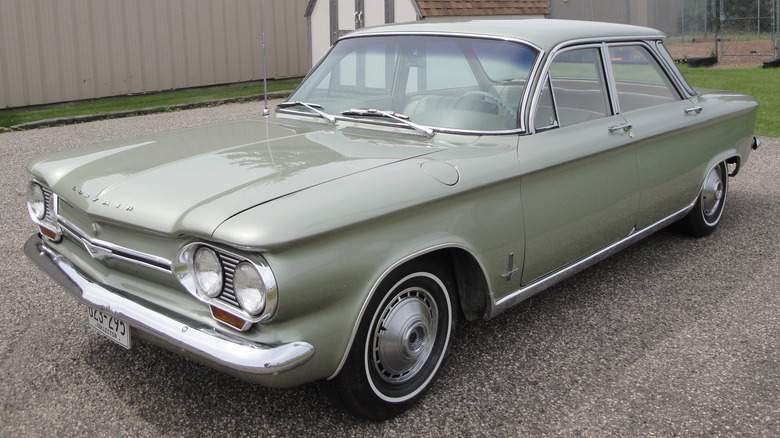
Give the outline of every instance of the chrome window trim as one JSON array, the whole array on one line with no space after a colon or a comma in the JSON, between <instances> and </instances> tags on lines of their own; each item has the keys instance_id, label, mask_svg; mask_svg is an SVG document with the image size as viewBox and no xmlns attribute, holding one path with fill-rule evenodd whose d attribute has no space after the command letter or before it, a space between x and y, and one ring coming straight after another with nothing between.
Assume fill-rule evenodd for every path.
<instances>
[{"instance_id":1,"label":"chrome window trim","mask_svg":"<svg viewBox=\"0 0 780 438\"><path fill-rule=\"evenodd\" d=\"M530 124L535 126L533 128L533 133L542 132L559 128L560 126L557 102L554 93L553 94L551 79L547 71L541 80L542 84L539 88L539 92L534 97L534 102L531 107L532 116L529 120ZM535 122L539 99L543 93L545 85L549 85L550 97L552 104L552 110L555 118L553 126L536 127Z\"/></svg>"},{"instance_id":2,"label":"chrome window trim","mask_svg":"<svg viewBox=\"0 0 780 438\"><path fill-rule=\"evenodd\" d=\"M589 41L589 42L574 44L564 44L557 46L545 59L541 70L542 78L534 82L534 92L531 98L530 104L530 108L527 112L529 118L528 125L530 129L529 133L534 134L538 132L543 132L562 127L559 120L555 128L537 129L533 126L533 122L536 116L540 96L543 91L545 80L549 78L549 69L554 59L559 55L568 51L587 48L594 48L598 50L599 54L602 73L606 82L607 102L610 108L606 108L614 112L610 115L615 115L615 108L612 97L612 91L610 85L611 81L605 68L604 55L604 41ZM551 81L550 83L556 117L558 117L558 110L554 92Z\"/></svg>"},{"instance_id":3,"label":"chrome window trim","mask_svg":"<svg viewBox=\"0 0 780 438\"><path fill-rule=\"evenodd\" d=\"M679 101L683 100L689 97L683 90L675 79L675 75L669 70L667 65L661 58L653 46L645 41L627 41L618 43L605 44L605 51L606 59L611 61L607 63L611 76L612 74L610 83L615 87L615 100L616 106L619 110L616 88L616 82L612 68L612 64L609 54L609 49L612 47L629 46L642 46L647 49L649 53L653 58L674 89L677 95Z\"/></svg>"},{"instance_id":4,"label":"chrome window trim","mask_svg":"<svg viewBox=\"0 0 780 438\"><path fill-rule=\"evenodd\" d=\"M435 126L420 124L420 126L431 129L436 133L464 135L489 136L495 135L524 134L527 132L523 129L500 130L490 131L470 130L435 127ZM403 129L405 130L399 134L416 136L427 139L428 137L406 125L383 120L369 120L365 119L340 116L334 116L337 121L348 122ZM313 113L308 113L295 110L290 110L285 108L276 110L287 115L304 116L309 118L320 119L320 117Z\"/></svg>"},{"instance_id":5,"label":"chrome window trim","mask_svg":"<svg viewBox=\"0 0 780 438\"><path fill-rule=\"evenodd\" d=\"M536 58L529 72L522 96L518 105L518 117L519 127L511 130L470 130L438 127L420 124L437 132L462 135L494 135L525 134L529 132L529 127L526 122L526 114L527 102L531 95L532 82L539 70L542 61L545 57L545 51L534 43L521 39L480 34L427 31L409 31L407 32L370 33L348 34L338 39L331 48L310 71L303 81L307 80L311 73L316 70L337 43L343 40L359 38L405 36L433 36L478 39L509 42L524 45L536 51ZM291 114L309 117L319 118L321 117L310 112L297 111L286 108L277 108L276 113ZM391 122L378 120L373 123L377 125L409 128L404 125ZM355 118L349 118L338 115L333 115L338 121L355 121Z\"/></svg>"},{"instance_id":6,"label":"chrome window trim","mask_svg":"<svg viewBox=\"0 0 780 438\"><path fill-rule=\"evenodd\" d=\"M674 60L671 56L663 43L663 40L659 39L655 41L654 48L662 62L662 66L667 73L678 86L685 98L691 98L697 94L693 87L688 82L679 70L674 64Z\"/></svg>"},{"instance_id":7,"label":"chrome window trim","mask_svg":"<svg viewBox=\"0 0 780 438\"><path fill-rule=\"evenodd\" d=\"M666 35L658 35L657 37L651 38L647 36L629 36L598 38L588 38L563 42L555 46L544 59L543 65L540 70L541 75L548 75L551 62L559 53L577 47L600 46L602 61L602 67L607 75L609 98L615 115L620 114L617 99L614 88L614 77L609 60L608 51L609 46L616 45L643 45L649 50L660 66L663 71L671 81L682 100L692 96L688 88L668 65L664 56L659 55L657 48L652 43L661 44ZM534 128L533 123L538 105L539 96L542 91L543 80L534 80L534 90L530 102L530 108L526 113L529 117L527 125L529 129L528 133L533 134L546 131L551 129L538 130Z\"/></svg>"},{"instance_id":8,"label":"chrome window trim","mask_svg":"<svg viewBox=\"0 0 780 438\"><path fill-rule=\"evenodd\" d=\"M616 80L609 51L611 45L605 42L601 46L601 52L602 68L605 73L605 78L607 81L608 98L612 109L612 115L616 115L621 114L620 103L619 103Z\"/></svg>"}]
</instances>

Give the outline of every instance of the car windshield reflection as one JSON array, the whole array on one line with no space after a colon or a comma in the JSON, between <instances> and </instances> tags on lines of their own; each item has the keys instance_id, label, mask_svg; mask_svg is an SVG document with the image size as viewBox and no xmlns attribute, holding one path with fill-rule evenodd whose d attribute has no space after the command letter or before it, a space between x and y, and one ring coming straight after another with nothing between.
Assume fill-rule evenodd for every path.
<instances>
[{"instance_id":1,"label":"car windshield reflection","mask_svg":"<svg viewBox=\"0 0 780 438\"><path fill-rule=\"evenodd\" d=\"M353 108L381 108L385 114L403 114L406 120L416 125L407 125L416 130L422 125L438 129L473 131L496 131L515 130L520 127L520 105L527 81L537 56L537 50L519 43L493 39L438 36L404 35L349 38L340 41L290 98L288 102L316 102L320 111L327 114L354 115ZM283 104L281 112L294 112L292 106ZM299 112L321 117L319 112L305 111Z\"/></svg>"}]
</instances>

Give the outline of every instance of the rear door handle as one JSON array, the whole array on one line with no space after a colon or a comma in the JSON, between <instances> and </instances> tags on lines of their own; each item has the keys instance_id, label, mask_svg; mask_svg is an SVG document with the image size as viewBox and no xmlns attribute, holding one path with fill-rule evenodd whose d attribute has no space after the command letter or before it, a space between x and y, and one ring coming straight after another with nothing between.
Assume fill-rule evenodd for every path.
<instances>
[{"instance_id":1,"label":"rear door handle","mask_svg":"<svg viewBox=\"0 0 780 438\"><path fill-rule=\"evenodd\" d=\"M701 113L703 110L703 108L699 106L695 106L695 107L688 108L684 110L686 115L697 114Z\"/></svg>"},{"instance_id":2,"label":"rear door handle","mask_svg":"<svg viewBox=\"0 0 780 438\"><path fill-rule=\"evenodd\" d=\"M619 131L627 132L631 130L632 126L630 123L625 123L617 125L613 126L610 126L608 129L610 133L615 133Z\"/></svg>"}]
</instances>

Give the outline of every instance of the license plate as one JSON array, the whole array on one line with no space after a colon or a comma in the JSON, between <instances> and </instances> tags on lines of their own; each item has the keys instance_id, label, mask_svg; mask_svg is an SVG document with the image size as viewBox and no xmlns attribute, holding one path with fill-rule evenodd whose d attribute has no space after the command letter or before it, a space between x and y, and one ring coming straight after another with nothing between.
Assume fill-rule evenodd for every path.
<instances>
[{"instance_id":1,"label":"license plate","mask_svg":"<svg viewBox=\"0 0 780 438\"><path fill-rule=\"evenodd\" d=\"M109 339L128 349L130 348L130 325L123 321L111 315L93 307L87 305L88 315L88 323Z\"/></svg>"}]
</instances>

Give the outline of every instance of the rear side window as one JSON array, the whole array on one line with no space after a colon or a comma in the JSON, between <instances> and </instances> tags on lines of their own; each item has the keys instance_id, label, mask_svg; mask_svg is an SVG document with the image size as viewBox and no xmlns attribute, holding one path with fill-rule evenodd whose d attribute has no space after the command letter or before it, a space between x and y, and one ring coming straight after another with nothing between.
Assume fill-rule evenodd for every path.
<instances>
[{"instance_id":1,"label":"rear side window","mask_svg":"<svg viewBox=\"0 0 780 438\"><path fill-rule=\"evenodd\" d=\"M657 61L643 45L621 45L609 47L611 65L615 79L615 83L619 108L621 112L625 112L650 107L680 100L680 96L662 68Z\"/></svg>"}]
</instances>

